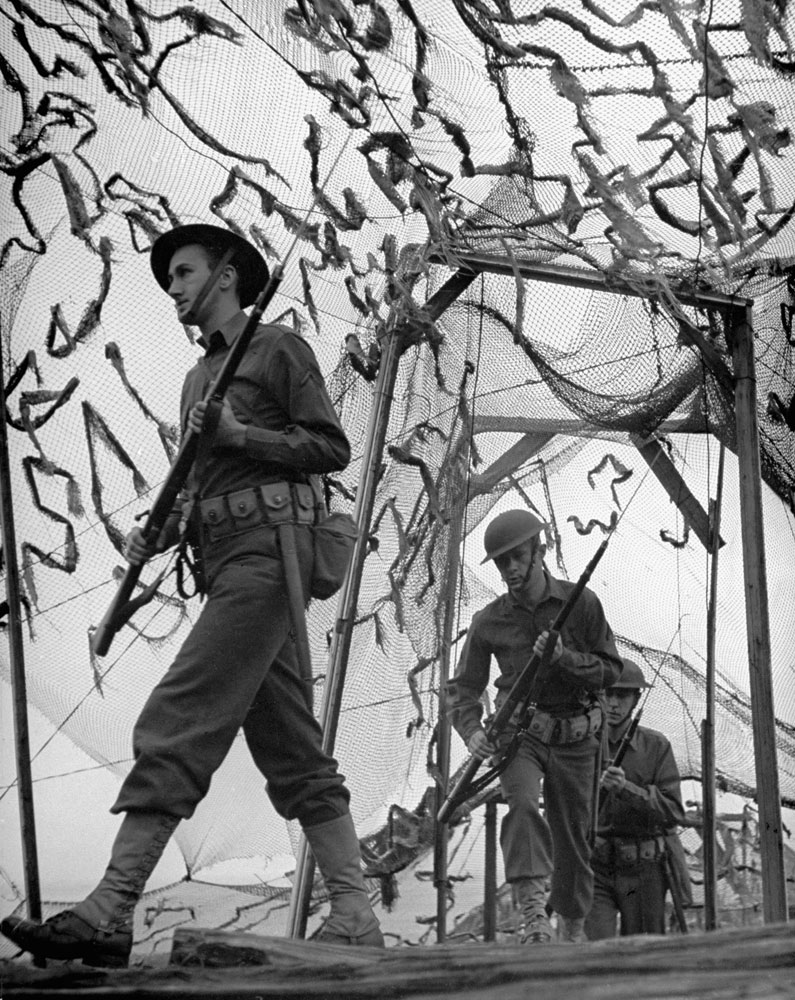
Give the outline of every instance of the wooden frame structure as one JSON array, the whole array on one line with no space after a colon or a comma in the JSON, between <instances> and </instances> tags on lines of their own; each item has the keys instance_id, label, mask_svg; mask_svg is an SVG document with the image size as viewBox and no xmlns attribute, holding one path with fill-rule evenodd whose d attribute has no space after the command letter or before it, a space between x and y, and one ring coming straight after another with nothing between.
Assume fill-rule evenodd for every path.
<instances>
[{"instance_id":1,"label":"wooden frame structure","mask_svg":"<svg viewBox=\"0 0 795 1000\"><path fill-rule=\"evenodd\" d=\"M726 316L733 362L733 372L696 328L681 322L681 332L700 353L713 375L734 388L740 482L743 553L751 698L762 861L763 910L765 922L785 921L787 916L781 815L772 689L771 653L762 512L761 474L757 416L752 301L705 291L678 290L679 302L714 308ZM358 534L351 570L340 595L321 714L325 750L333 752L349 651L374 504L377 471L380 465L398 365L409 339L396 326L381 345L381 356L355 512ZM20 606L10 489L2 489L2 514L14 686L16 732L28 905L32 917L40 907L27 732ZM427 314L435 320L480 274L486 272L636 296L653 297L654 283L635 279L631 285L607 280L598 272L522 262L514 258L472 254L457 254L458 269L426 303ZM485 492L551 438L550 428L527 426L524 437L473 484L477 492ZM304 840L299 848L290 915L290 933L298 938L304 935L314 865ZM669 468L659 477L677 503L686 504L686 516L708 548L711 540L709 521L693 497L678 488ZM445 850L436 850L436 884L439 895L437 935L444 941ZM449 729L441 741L440 763L443 785L449 778ZM5 464L3 482L9 483L6 428L3 418L0 457ZM449 651L453 614L446 614L445 669L449 669ZM493 428L475 422L472 434ZM651 444L639 441L640 454Z\"/></svg>"},{"instance_id":2,"label":"wooden frame structure","mask_svg":"<svg viewBox=\"0 0 795 1000\"><path fill-rule=\"evenodd\" d=\"M679 303L712 308L725 317L733 360L733 372L699 330L680 319L680 334L697 350L714 376L734 391L739 466L748 649L762 865L763 912L765 923L787 920L781 812L772 688L771 652L762 513L761 472L756 405L752 301L703 290L676 289ZM392 343L382 344L381 364L355 513L359 539L349 579L339 599L337 625L328 663L326 694L321 712L327 750L333 750L344 677L373 506L375 473L380 464L392 392L403 347L398 330L392 333ZM485 272L653 299L657 288L652 281L633 276L632 283L606 279L604 275L575 268L537 264L493 255L458 253L454 259L459 268L427 303L428 314L435 320L476 277ZM662 461L658 443L638 439L635 444L709 551L720 544L719 535L713 540L709 517L694 498L671 463ZM525 435L473 484L476 492L486 492L521 462L532 456L553 435L548 427L516 421L509 428L517 431L521 422ZM293 936L304 936L313 869L305 841L300 848L291 905L290 925ZM437 893L437 941L445 941L446 833L437 829L434 876ZM449 727L440 704L440 793L443 800L449 779ZM444 636L440 692L447 679L453 616L446 615L447 630ZM473 433L494 428L475 421ZM704 786L704 796L714 800L714 788ZM439 257L434 262L450 266L450 261ZM704 430L679 425L678 430Z\"/></svg>"}]
</instances>

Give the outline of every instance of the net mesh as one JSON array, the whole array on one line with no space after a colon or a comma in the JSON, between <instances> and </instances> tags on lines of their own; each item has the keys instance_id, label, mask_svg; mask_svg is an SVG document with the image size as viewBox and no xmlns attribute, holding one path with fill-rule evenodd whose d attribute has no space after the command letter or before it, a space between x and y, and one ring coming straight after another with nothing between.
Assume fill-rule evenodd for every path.
<instances>
[{"instance_id":1,"label":"net mesh","mask_svg":"<svg viewBox=\"0 0 795 1000\"><path fill-rule=\"evenodd\" d=\"M329 483L335 508L352 510L366 453L378 366L391 337L402 338L344 692L337 744L360 834L377 838L396 806L415 817L413 863L428 845L427 794L436 761L440 690L472 613L500 591L500 581L481 563L483 521L505 506L531 506L550 522L547 562L558 575L576 580L609 524L619 524L592 582L625 651L656 679L643 721L670 736L683 775L701 776L710 562L692 512L686 518L641 455L644 443L656 440L701 509L716 497L720 449L726 450L717 601L716 767L725 789L755 794L730 345L725 311L693 300L698 291L752 300L778 762L784 804L795 805L795 607L793 603L795 434L792 316L794 307L793 22L786 5L766 0L701 4L451 2L210 1L198 7L101 2L1 0L3 133L0 316L15 522L21 561L29 699L56 730L115 776L129 768L131 724L198 613L168 578L159 595L117 638L108 658L92 659L88 640L118 586L121 538L156 493L176 449L179 385L198 350L151 279L146 251L157 234L177 223L212 221L241 233L288 267L268 316L295 325L316 351L355 455L348 469ZM237 741L194 818L176 834L191 879L233 859L250 859L252 884L288 869L298 833L275 815L243 744ZM319 702L336 611L334 600L310 607L309 625ZM473 904L482 874L464 880L475 835L461 832L450 859L457 907ZM422 308L432 294L474 258L478 275L438 318ZM394 841L375 840L369 860L373 875L410 869ZM397 910L429 913L432 882L419 872L425 903L404 887ZM543 268L556 268L577 285L537 280ZM454 737L452 766L464 758Z\"/></svg>"}]
</instances>

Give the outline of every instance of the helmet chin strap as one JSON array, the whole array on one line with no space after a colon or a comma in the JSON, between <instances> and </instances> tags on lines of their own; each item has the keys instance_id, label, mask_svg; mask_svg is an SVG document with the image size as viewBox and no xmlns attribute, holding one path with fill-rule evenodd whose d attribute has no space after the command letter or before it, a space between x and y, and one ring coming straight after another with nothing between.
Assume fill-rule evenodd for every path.
<instances>
[{"instance_id":1,"label":"helmet chin strap","mask_svg":"<svg viewBox=\"0 0 795 1000\"><path fill-rule=\"evenodd\" d=\"M544 552L539 544L534 547L533 555L526 572L518 588L513 588L509 587L509 591L513 590L516 594L521 594L525 592L529 584L534 564L538 558L543 559Z\"/></svg>"}]
</instances>

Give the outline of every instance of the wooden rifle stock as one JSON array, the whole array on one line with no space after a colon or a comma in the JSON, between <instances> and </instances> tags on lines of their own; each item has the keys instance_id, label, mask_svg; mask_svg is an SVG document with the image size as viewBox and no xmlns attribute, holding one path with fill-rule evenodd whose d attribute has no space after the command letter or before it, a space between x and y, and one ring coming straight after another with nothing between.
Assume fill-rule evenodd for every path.
<instances>
[{"instance_id":1,"label":"wooden rifle stock","mask_svg":"<svg viewBox=\"0 0 795 1000\"><path fill-rule=\"evenodd\" d=\"M142 533L147 542L153 542L158 538L189 474L198 452L201 435L188 429L183 438L175 460L142 526ZM246 352L264 311L276 292L283 276L283 271L280 265L275 268L254 304L245 326L233 343L216 378L204 398L205 402L221 402ZM131 616L137 605L130 600L144 565L128 565L112 602L91 638L91 647L96 656L105 656L115 635Z\"/></svg>"},{"instance_id":2,"label":"wooden rifle stock","mask_svg":"<svg viewBox=\"0 0 795 1000\"><path fill-rule=\"evenodd\" d=\"M495 712L485 731L490 743L504 731L518 706L536 698L539 690L538 682L542 680L538 666L540 657L534 653L522 670L499 709ZM447 822L456 808L467 800L473 779L482 762L473 755L466 764L455 785L446 798L437 814L437 822L442 823ZM580 576L566 601L550 627L549 632L559 632L584 589L607 547L610 538L609 534L602 542Z\"/></svg>"}]
</instances>

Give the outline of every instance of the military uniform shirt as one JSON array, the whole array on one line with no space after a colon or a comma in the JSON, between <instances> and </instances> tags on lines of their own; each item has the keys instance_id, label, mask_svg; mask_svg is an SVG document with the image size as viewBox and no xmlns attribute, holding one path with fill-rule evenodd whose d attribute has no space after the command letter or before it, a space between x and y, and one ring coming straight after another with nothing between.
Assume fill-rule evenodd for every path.
<instances>
[{"instance_id":1,"label":"military uniform shirt","mask_svg":"<svg viewBox=\"0 0 795 1000\"><path fill-rule=\"evenodd\" d=\"M206 462L196 462L187 483L188 490L207 498L281 479L304 482L309 474L344 469L350 458L349 444L328 396L316 358L309 344L285 325L259 325L225 395L237 419L247 425L245 449L213 447ZM199 339L200 346L208 346L208 351L187 374L183 387L181 402L181 423L184 434L190 409L204 398L222 366L231 345L244 328L248 317L242 310L210 338L210 345ZM220 350L211 342L221 334ZM198 466L202 482L195 481Z\"/></svg>"},{"instance_id":2,"label":"military uniform shirt","mask_svg":"<svg viewBox=\"0 0 795 1000\"><path fill-rule=\"evenodd\" d=\"M680 777L670 743L664 735L654 730L638 726L620 763L628 782L622 791L601 792L598 829L598 835L643 839L659 834L683 823L684 815L680 787ZM609 743L609 755L612 760L619 748L620 740Z\"/></svg>"},{"instance_id":3,"label":"military uniform shirt","mask_svg":"<svg viewBox=\"0 0 795 1000\"><path fill-rule=\"evenodd\" d=\"M479 698L489 682L491 658L496 658L500 673L495 682L498 690L509 690L533 654L533 647L538 636L550 627L576 584L560 580L545 572L546 584L544 593L532 610L516 601L510 592L497 598L473 616L455 675L448 685L448 706L452 723L466 743L479 726L483 708ZM616 649L613 635L597 596L586 587L573 607L561 631L564 653L550 668L550 673L537 701L540 710L554 714L571 714L592 704L592 694L615 682L622 669L622 662Z\"/></svg>"}]
</instances>

